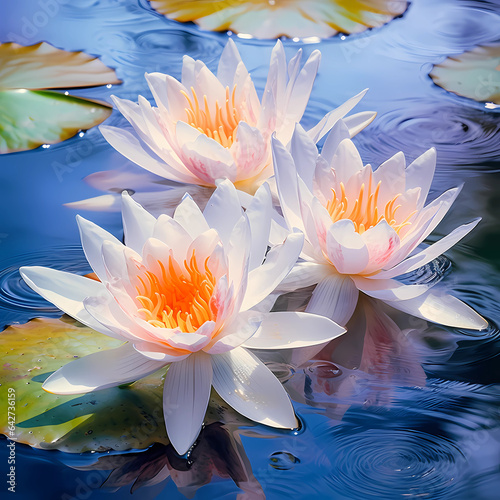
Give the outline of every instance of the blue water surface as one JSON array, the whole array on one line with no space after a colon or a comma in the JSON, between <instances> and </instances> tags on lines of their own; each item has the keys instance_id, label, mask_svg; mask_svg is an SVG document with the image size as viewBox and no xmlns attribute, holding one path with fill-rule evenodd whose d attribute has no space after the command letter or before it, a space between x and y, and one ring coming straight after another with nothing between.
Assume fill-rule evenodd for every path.
<instances>
[{"instance_id":1,"label":"blue water surface","mask_svg":"<svg viewBox=\"0 0 500 500\"><path fill-rule=\"evenodd\" d=\"M460 97L434 85L428 74L434 65L481 44L497 43L500 30L500 5L496 2L464 0L414 0L405 14L382 27L358 35L340 36L318 42L283 40L289 58L301 47L307 57L315 48L322 51L321 67L302 123L307 126L316 123L326 112L366 88L370 89L356 111L376 110L377 120L354 139L365 162L376 166L401 149L410 161L434 145L438 150L438 166L431 190L431 198L451 187L464 183L463 191L450 212L431 237L431 242L463 223L482 216L480 225L442 258L408 279L438 280L488 319L491 327L482 333L441 328L412 318L380 316L378 329L368 334L360 319L336 348L299 367L292 359L269 359L270 366L286 385L302 424L301 430L289 432L221 420L206 427L189 458L178 457L170 446L157 445L141 451L76 454L40 450L17 444L17 499L164 499L243 499L326 498L336 500L406 499L495 500L500 490L500 300L500 119L500 109ZM17 271L20 265L43 265L84 274L90 270L81 250L74 211L62 204L103 194L82 180L93 172L128 167L130 163L107 144L96 127L62 143L42 149L0 156L0 328L41 316L60 317L60 312L25 286ZM158 71L180 78L183 54L202 60L214 71L229 34L205 32L193 25L166 20L144 0L26 0L22 2L4 2L0 8L0 42L14 41L27 46L44 40L59 48L95 55L116 71L123 84L70 91L77 95L109 101L112 94L135 101L138 93L153 101L143 73ZM260 93L263 91L273 41L245 39L232 35ZM119 213L89 212L81 214L121 237L121 222ZM0 440L0 471L7 473L7 440ZM287 296L285 307L300 306L303 295ZM115 110L107 123L122 126L126 120ZM0 497L10 498L4 479Z\"/></svg>"}]
</instances>

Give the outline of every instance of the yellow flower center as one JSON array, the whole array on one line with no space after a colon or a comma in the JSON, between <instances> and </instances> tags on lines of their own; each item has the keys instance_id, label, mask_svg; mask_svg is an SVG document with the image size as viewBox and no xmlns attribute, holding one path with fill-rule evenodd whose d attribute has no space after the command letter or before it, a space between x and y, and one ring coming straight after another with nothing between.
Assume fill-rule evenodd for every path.
<instances>
[{"instance_id":1,"label":"yellow flower center","mask_svg":"<svg viewBox=\"0 0 500 500\"><path fill-rule=\"evenodd\" d=\"M203 97L203 109L200 105L200 101L193 87L191 86L192 100L185 91L180 91L188 102L189 107L185 108L187 116L187 123L204 134L220 143L223 147L230 148L234 140L237 127L241 117L240 111L235 104L235 98L236 84L232 91L226 86L226 97L223 106L219 105L218 101L215 102L215 111L211 113L206 94Z\"/></svg>"},{"instance_id":2,"label":"yellow flower center","mask_svg":"<svg viewBox=\"0 0 500 500\"><path fill-rule=\"evenodd\" d=\"M167 270L161 261L157 261L161 271L161 277L147 270L142 277L138 276L141 285L136 287L138 295L137 299L143 307L138 310L147 322L156 327L173 329L178 327L184 333L193 333L206 321L215 320L217 316L217 307L210 303L216 282L215 278L208 267L208 257L205 261L203 271L199 271L194 251L190 261L184 260L183 269L173 258L169 257Z\"/></svg>"},{"instance_id":3,"label":"yellow flower center","mask_svg":"<svg viewBox=\"0 0 500 500\"><path fill-rule=\"evenodd\" d=\"M413 211L402 221L398 221L397 212L401 205L396 203L401 194L400 192L384 205L379 205L378 201L381 181L379 181L374 190L372 184L372 174L371 172L367 188L364 182L360 188L358 195L354 198L347 198L344 184L340 181L340 197L332 187L332 197L327 203L326 208L333 222L336 222L343 219L350 219L354 224L355 229L360 235L383 220L384 220L399 234L400 230L404 227L411 224L409 220L417 211Z\"/></svg>"}]
</instances>

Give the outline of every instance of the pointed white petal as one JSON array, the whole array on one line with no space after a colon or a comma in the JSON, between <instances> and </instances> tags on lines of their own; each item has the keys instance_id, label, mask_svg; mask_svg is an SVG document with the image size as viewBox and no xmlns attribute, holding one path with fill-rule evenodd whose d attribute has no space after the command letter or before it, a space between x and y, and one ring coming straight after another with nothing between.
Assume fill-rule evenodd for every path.
<instances>
[{"instance_id":1,"label":"pointed white petal","mask_svg":"<svg viewBox=\"0 0 500 500\"><path fill-rule=\"evenodd\" d=\"M343 118L343 120L349 131L350 137L352 138L373 122L377 115L376 112L367 111L354 114Z\"/></svg>"},{"instance_id":2,"label":"pointed white petal","mask_svg":"<svg viewBox=\"0 0 500 500\"><path fill-rule=\"evenodd\" d=\"M291 292L301 288L305 288L318 283L327 276L331 274L333 270L331 265L321 264L310 262L298 262L277 288L277 291L284 293Z\"/></svg>"},{"instance_id":3,"label":"pointed white petal","mask_svg":"<svg viewBox=\"0 0 500 500\"><path fill-rule=\"evenodd\" d=\"M141 205L134 201L125 190L122 194L122 213L124 232L124 236L125 244L141 255L145 241L152 236L154 227L157 219L144 209Z\"/></svg>"},{"instance_id":4,"label":"pointed white petal","mask_svg":"<svg viewBox=\"0 0 500 500\"><path fill-rule=\"evenodd\" d=\"M267 367L255 356L243 348L239 347L225 353L211 356L214 376L213 385L218 394L231 406L237 411L246 417L257 422L274 427L291 429L296 427L297 423L292 405L282 385Z\"/></svg>"},{"instance_id":5,"label":"pointed white petal","mask_svg":"<svg viewBox=\"0 0 500 500\"><path fill-rule=\"evenodd\" d=\"M349 130L346 125L344 120L338 120L332 128L328 134L324 143L323 147L321 151L321 157L324 158L328 165L330 166L333 156L339 145L344 139L348 139L351 137Z\"/></svg>"},{"instance_id":6,"label":"pointed white petal","mask_svg":"<svg viewBox=\"0 0 500 500\"><path fill-rule=\"evenodd\" d=\"M273 161L281 207L286 221L290 228L297 228L303 230L303 225L300 213L300 209L298 196L297 177L296 168L293 158L280 141L273 136L272 143Z\"/></svg>"},{"instance_id":7,"label":"pointed white petal","mask_svg":"<svg viewBox=\"0 0 500 500\"><path fill-rule=\"evenodd\" d=\"M432 290L418 297L408 300L396 301L392 301L388 304L397 309L432 322L452 327L477 330L482 330L488 327L487 321L469 306L454 296Z\"/></svg>"},{"instance_id":8,"label":"pointed white petal","mask_svg":"<svg viewBox=\"0 0 500 500\"><path fill-rule=\"evenodd\" d=\"M103 284L94 280L62 271L41 267L20 267L20 273L24 280L30 287L44 298L55 305L65 313L71 316L89 327L102 333L115 338L120 338L93 318L84 308L83 302L86 297L97 296L107 292Z\"/></svg>"},{"instance_id":9,"label":"pointed white petal","mask_svg":"<svg viewBox=\"0 0 500 500\"><path fill-rule=\"evenodd\" d=\"M124 245L115 237L97 225L77 215L76 218L80 233L81 242L86 258L94 271L101 281L105 281L107 277L104 264L102 257L102 246L105 241L109 241L120 246Z\"/></svg>"},{"instance_id":10,"label":"pointed white petal","mask_svg":"<svg viewBox=\"0 0 500 500\"><path fill-rule=\"evenodd\" d=\"M308 133L312 140L316 143L327 133L328 133L335 123L353 109L363 97L366 93L368 89L366 89L348 100L337 108L329 112L318 124L308 131Z\"/></svg>"},{"instance_id":11,"label":"pointed white petal","mask_svg":"<svg viewBox=\"0 0 500 500\"><path fill-rule=\"evenodd\" d=\"M411 299L423 294L432 286L428 284L416 285L406 285L392 279L376 279L365 278L361 276L351 276L352 279L360 291L361 291L372 297L386 301L394 301Z\"/></svg>"},{"instance_id":12,"label":"pointed white petal","mask_svg":"<svg viewBox=\"0 0 500 500\"><path fill-rule=\"evenodd\" d=\"M221 55L218 67L217 76L223 86L227 86L231 89L232 88L237 67L241 61L241 58L235 43L232 39L229 39Z\"/></svg>"},{"instance_id":13,"label":"pointed white petal","mask_svg":"<svg viewBox=\"0 0 500 500\"><path fill-rule=\"evenodd\" d=\"M77 394L90 392L116 386L135 381L152 373L166 365L164 361L155 361L147 358L136 351L129 342L117 348L94 353L68 363L47 378L42 387L45 391L55 394Z\"/></svg>"},{"instance_id":14,"label":"pointed white petal","mask_svg":"<svg viewBox=\"0 0 500 500\"><path fill-rule=\"evenodd\" d=\"M171 364L165 379L163 401L164 415L168 437L176 451L182 455L186 453L196 440L201 429L208 404L212 379L212 368L209 356L204 353L196 353L182 361Z\"/></svg>"},{"instance_id":15,"label":"pointed white petal","mask_svg":"<svg viewBox=\"0 0 500 500\"><path fill-rule=\"evenodd\" d=\"M186 194L179 205L175 210L173 218L177 222L185 229L192 238L195 238L201 234L209 230L210 228L203 214L198 206L190 196Z\"/></svg>"},{"instance_id":16,"label":"pointed white petal","mask_svg":"<svg viewBox=\"0 0 500 500\"><path fill-rule=\"evenodd\" d=\"M246 348L263 349L276 349L297 348L322 344L330 341L346 332L346 329L326 317L300 312L273 312L265 315L260 327L255 334L246 341L242 346Z\"/></svg>"},{"instance_id":17,"label":"pointed white petal","mask_svg":"<svg viewBox=\"0 0 500 500\"><path fill-rule=\"evenodd\" d=\"M336 274L329 274L322 279L314 290L310 301L306 308L306 312L324 316L331 319L340 325L346 325L355 310L359 294L358 290L354 283L349 276L345 276Z\"/></svg>"},{"instance_id":18,"label":"pointed white petal","mask_svg":"<svg viewBox=\"0 0 500 500\"><path fill-rule=\"evenodd\" d=\"M241 308L242 311L247 310L260 302L275 289L290 271L297 261L303 246L304 237L301 232L294 232L289 235L282 244L274 247L268 252L265 263L251 271L248 275L248 283L245 296Z\"/></svg>"},{"instance_id":19,"label":"pointed white petal","mask_svg":"<svg viewBox=\"0 0 500 500\"><path fill-rule=\"evenodd\" d=\"M421 187L421 194L419 199L418 210L419 210L423 207L433 179L436 165L436 157L437 153L435 148L431 148L416 159L406 168L406 190L417 187Z\"/></svg>"},{"instance_id":20,"label":"pointed white petal","mask_svg":"<svg viewBox=\"0 0 500 500\"><path fill-rule=\"evenodd\" d=\"M291 139L290 146L290 152L293 158L298 174L302 179L310 191L312 190L313 184L313 179L318 153L317 147L300 124L296 122L294 132Z\"/></svg>"},{"instance_id":21,"label":"pointed white petal","mask_svg":"<svg viewBox=\"0 0 500 500\"><path fill-rule=\"evenodd\" d=\"M388 271L382 272L377 274L377 278L392 278L410 272L419 268L441 255L463 238L478 224L481 219L479 218L469 223L462 225L435 243L429 246L420 252L408 258Z\"/></svg>"},{"instance_id":22,"label":"pointed white petal","mask_svg":"<svg viewBox=\"0 0 500 500\"><path fill-rule=\"evenodd\" d=\"M242 215L242 211L238 194L232 182L226 179L218 185L216 189L208 201L203 213L206 220L210 227L216 229L224 245L229 243L230 236L236 224Z\"/></svg>"},{"instance_id":23,"label":"pointed white petal","mask_svg":"<svg viewBox=\"0 0 500 500\"><path fill-rule=\"evenodd\" d=\"M265 254L267 250L270 237L271 225L273 213L272 200L272 195L268 183L264 183L259 187L247 208L246 213L250 225L251 237L251 245L249 263L249 269L250 271L262 264Z\"/></svg>"}]
</instances>

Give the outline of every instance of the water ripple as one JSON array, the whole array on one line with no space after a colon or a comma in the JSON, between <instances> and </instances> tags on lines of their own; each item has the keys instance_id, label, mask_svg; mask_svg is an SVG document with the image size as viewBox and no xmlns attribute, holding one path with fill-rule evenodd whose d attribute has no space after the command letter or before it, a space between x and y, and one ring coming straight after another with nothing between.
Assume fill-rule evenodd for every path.
<instances>
[{"instance_id":1,"label":"water ripple","mask_svg":"<svg viewBox=\"0 0 500 500\"><path fill-rule=\"evenodd\" d=\"M433 499L449 498L458 476L466 464L465 457L456 445L443 437L415 430L393 429L370 429L357 431L342 429L335 433L332 445L335 451L332 455L332 473L328 481L335 490L340 491L348 498L378 499L382 498L386 499L423 496L428 497L431 493Z\"/></svg>"},{"instance_id":2,"label":"water ripple","mask_svg":"<svg viewBox=\"0 0 500 500\"><path fill-rule=\"evenodd\" d=\"M61 311L50 303L45 300L25 284L19 273L19 267L33 265L49 267L78 274L84 274L92 272L81 248L77 246L68 246L66 247L58 247L37 252L21 255L11 260L0 262L0 310L1 316L0 329L12 322L23 322L36 316L56 317L61 315Z\"/></svg>"},{"instance_id":3,"label":"water ripple","mask_svg":"<svg viewBox=\"0 0 500 500\"><path fill-rule=\"evenodd\" d=\"M438 154L438 164L450 166L466 165L473 169L475 165L500 160L500 121L497 114L476 109L459 106L451 102L443 103L442 101L428 102L413 101L411 106L394 110L378 116L376 121L361 134L356 136L355 141L365 162L378 165L399 151L403 151L410 162L431 147L436 147Z\"/></svg>"}]
</instances>

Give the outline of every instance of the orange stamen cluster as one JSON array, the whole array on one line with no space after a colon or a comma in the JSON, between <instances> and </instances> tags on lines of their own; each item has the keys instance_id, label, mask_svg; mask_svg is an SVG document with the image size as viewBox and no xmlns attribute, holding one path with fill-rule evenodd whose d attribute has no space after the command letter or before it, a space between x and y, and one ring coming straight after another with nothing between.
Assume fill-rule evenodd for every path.
<instances>
[{"instance_id":1,"label":"orange stamen cluster","mask_svg":"<svg viewBox=\"0 0 500 500\"><path fill-rule=\"evenodd\" d=\"M372 186L372 173L370 172L368 187L363 183L355 200L346 198L345 188L344 184L340 181L340 197L332 187L332 197L327 203L326 208L333 222L336 222L343 219L350 219L354 224L355 230L360 234L384 220L399 234L400 230L404 227L411 224L409 220L416 212L415 210L402 221L398 221L396 214L401 205L396 205L397 200L401 196L401 192L395 196L382 207L378 207L378 200L381 183L379 180L374 190Z\"/></svg>"},{"instance_id":2,"label":"orange stamen cluster","mask_svg":"<svg viewBox=\"0 0 500 500\"><path fill-rule=\"evenodd\" d=\"M189 124L204 134L220 143L224 147L229 148L234 141L236 128L241 119L241 114L235 103L235 98L236 84L232 91L226 86L226 96L224 105L220 106L217 100L215 103L215 112L210 112L207 96L203 95L203 103L204 109L200 106L200 102L194 88L191 86L192 100L185 91L180 91L188 101L189 107L185 108L187 119Z\"/></svg>"},{"instance_id":3,"label":"orange stamen cluster","mask_svg":"<svg viewBox=\"0 0 500 500\"><path fill-rule=\"evenodd\" d=\"M216 281L208 266L208 257L205 261L204 270L200 272L194 250L190 261L184 260L184 272L173 258L169 257L167 270L162 262L158 261L161 271L161 277L147 270L142 277L138 276L140 283L136 288L138 294L137 299L142 306L138 311L148 323L156 327L173 329L178 327L183 333L193 333L206 321L215 320L217 316L217 308L210 304Z\"/></svg>"}]
</instances>

